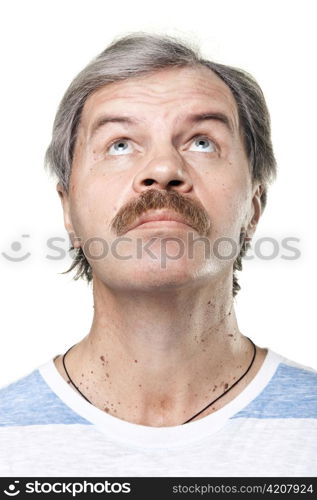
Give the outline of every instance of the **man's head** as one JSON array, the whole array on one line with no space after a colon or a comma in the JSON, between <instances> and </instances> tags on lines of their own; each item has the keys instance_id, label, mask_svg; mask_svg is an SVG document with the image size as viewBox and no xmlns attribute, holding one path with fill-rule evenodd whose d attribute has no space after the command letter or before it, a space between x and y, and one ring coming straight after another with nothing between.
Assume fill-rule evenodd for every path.
<instances>
[{"instance_id":1,"label":"man's head","mask_svg":"<svg viewBox=\"0 0 317 500\"><path fill-rule=\"evenodd\" d=\"M71 268L78 267L77 278L81 276L91 281L92 269L101 279L110 280L132 280L137 275L139 280L148 280L152 271L157 276L156 264L145 259L121 260L115 264L111 256L104 260L90 260L81 243L98 237L114 243L114 236L129 236L133 241L154 236L177 237L183 242L190 226L198 236L206 236L212 244L217 240L227 238L239 245L239 252L232 262L204 262L200 253L191 261L185 256L174 261L166 270L170 280L180 283L198 275L205 278L231 266L231 270L241 269L241 259L247 248L245 236L251 237L266 203L267 188L275 175L275 161L271 145L269 116L261 90L249 75L239 70L202 59L196 51L169 37L142 34L128 36L112 44L83 70L72 83L61 102L54 124L53 138L46 155L47 163L59 179L58 190L63 202L65 226L72 238L72 248L77 248L77 256ZM132 227L139 217L156 209L162 209L182 216L187 226L165 224L163 234L158 224ZM131 249L131 242L121 242L121 256ZM237 280L233 274L233 296L240 289ZM173 249L173 242L169 239L169 255ZM153 246L154 256L162 251ZM98 254L98 245L89 251Z\"/></svg>"}]
</instances>

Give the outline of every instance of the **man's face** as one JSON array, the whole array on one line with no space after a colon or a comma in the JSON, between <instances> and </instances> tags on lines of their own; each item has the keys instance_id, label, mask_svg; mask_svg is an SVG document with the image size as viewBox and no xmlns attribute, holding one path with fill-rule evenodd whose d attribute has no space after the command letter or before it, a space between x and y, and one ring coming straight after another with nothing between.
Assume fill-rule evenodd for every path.
<instances>
[{"instance_id":1,"label":"man's face","mask_svg":"<svg viewBox=\"0 0 317 500\"><path fill-rule=\"evenodd\" d=\"M76 142L68 196L61 192L66 230L79 239L96 278L113 287L136 288L180 286L232 273L232 264L238 254L241 228L247 228L252 219L254 223L248 234L253 231L260 214L259 192L252 184L240 129L237 108L230 89L208 68L163 69L153 74L108 85L98 90L88 98L84 106ZM144 216L150 218L161 214L163 220L144 222Z\"/></svg>"}]
</instances>

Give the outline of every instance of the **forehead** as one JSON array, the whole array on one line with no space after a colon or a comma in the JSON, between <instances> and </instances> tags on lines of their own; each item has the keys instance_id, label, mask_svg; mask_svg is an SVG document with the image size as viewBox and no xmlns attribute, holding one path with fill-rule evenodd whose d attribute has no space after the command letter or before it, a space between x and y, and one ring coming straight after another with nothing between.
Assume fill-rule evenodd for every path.
<instances>
[{"instance_id":1,"label":"forehead","mask_svg":"<svg viewBox=\"0 0 317 500\"><path fill-rule=\"evenodd\" d=\"M163 69L150 74L130 78L123 81L111 83L100 88L88 97L84 106L81 118L81 126L90 128L96 117L106 111L119 111L128 114L132 111L136 117L151 120L151 111L157 116L162 114L162 118L177 120L188 112L203 111L210 108L216 112L226 113L237 129L238 127L238 111L234 97L228 86L214 73L206 67L193 68L187 67L185 68L173 68Z\"/></svg>"}]
</instances>

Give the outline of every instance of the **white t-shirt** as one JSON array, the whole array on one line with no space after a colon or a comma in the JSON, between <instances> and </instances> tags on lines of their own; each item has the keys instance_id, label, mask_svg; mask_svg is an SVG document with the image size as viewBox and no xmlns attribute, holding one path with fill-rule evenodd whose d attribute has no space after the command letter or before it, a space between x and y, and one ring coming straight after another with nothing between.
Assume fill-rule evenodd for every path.
<instances>
[{"instance_id":1,"label":"white t-shirt","mask_svg":"<svg viewBox=\"0 0 317 500\"><path fill-rule=\"evenodd\" d=\"M75 392L60 375L52 359L28 375L0 390L0 476L46 476L67 477L102 476L115 477L158 476L244 477L251 476L317 476L317 372L287 359L269 350L265 360L257 374L241 393L221 409L203 418L183 425L168 427L152 427L130 423L108 414L88 403L80 394Z\"/></svg>"}]
</instances>

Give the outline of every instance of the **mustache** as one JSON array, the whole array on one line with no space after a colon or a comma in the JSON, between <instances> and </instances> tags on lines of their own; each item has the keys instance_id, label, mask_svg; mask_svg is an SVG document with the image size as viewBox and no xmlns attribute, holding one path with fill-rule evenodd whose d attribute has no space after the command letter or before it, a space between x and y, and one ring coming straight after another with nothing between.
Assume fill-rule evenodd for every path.
<instances>
[{"instance_id":1,"label":"mustache","mask_svg":"<svg viewBox=\"0 0 317 500\"><path fill-rule=\"evenodd\" d=\"M187 224L191 226L202 236L208 236L211 228L211 222L208 214L200 202L186 197L175 191L166 191L155 189L150 189L141 193L139 197L129 202L122 207L111 221L111 229L119 236L123 235L134 222L143 214L152 209L166 209L173 210L177 213L183 216Z\"/></svg>"}]
</instances>

